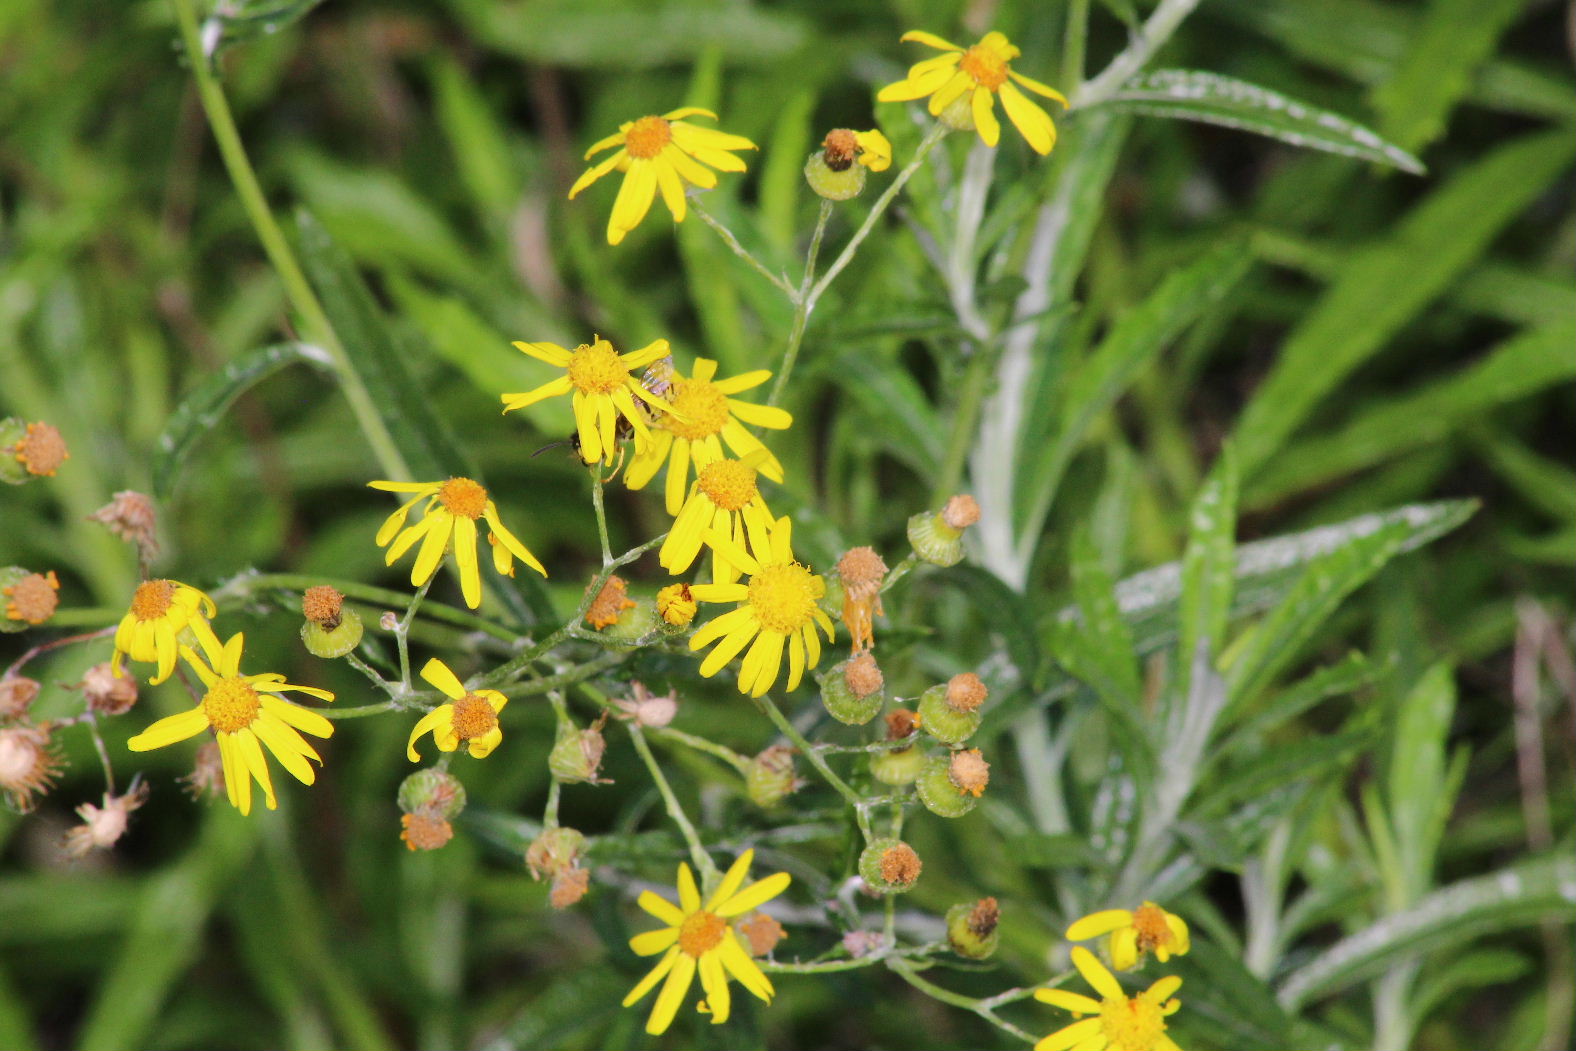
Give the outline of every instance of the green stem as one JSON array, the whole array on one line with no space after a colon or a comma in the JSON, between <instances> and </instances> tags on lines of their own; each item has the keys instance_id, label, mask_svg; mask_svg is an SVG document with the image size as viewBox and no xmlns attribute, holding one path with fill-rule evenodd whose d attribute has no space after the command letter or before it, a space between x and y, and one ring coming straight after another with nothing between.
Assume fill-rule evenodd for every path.
<instances>
[{"instance_id":1,"label":"green stem","mask_svg":"<svg viewBox=\"0 0 1576 1051\"><path fill-rule=\"evenodd\" d=\"M1087 36L1089 0L1071 0L1066 14L1061 70L1062 83L1074 84L1083 82Z\"/></svg>"},{"instance_id":2,"label":"green stem","mask_svg":"<svg viewBox=\"0 0 1576 1051\"><path fill-rule=\"evenodd\" d=\"M950 129L938 121L930 129L917 148L914 155L877 200L861 225L822 277L815 283L805 301L806 315L810 313L831 283L851 261L860 245L909 179L915 174L929 154Z\"/></svg>"},{"instance_id":3,"label":"green stem","mask_svg":"<svg viewBox=\"0 0 1576 1051\"><path fill-rule=\"evenodd\" d=\"M437 577L435 572L417 590L411 598L404 617L396 625L395 632L400 661L401 684L406 693L412 689L410 674L408 640L409 628L433 581Z\"/></svg>"},{"instance_id":4,"label":"green stem","mask_svg":"<svg viewBox=\"0 0 1576 1051\"><path fill-rule=\"evenodd\" d=\"M920 976L912 963L902 958L895 958L888 961L888 967L911 985L937 1000L972 1012L988 1022L1026 1042L1035 1043L1038 1038L1015 1025L997 1016L994 1012L995 1003L961 995L934 984Z\"/></svg>"},{"instance_id":5,"label":"green stem","mask_svg":"<svg viewBox=\"0 0 1576 1051\"><path fill-rule=\"evenodd\" d=\"M713 756L732 766L742 776L747 774L750 764L750 760L726 747L706 739L672 728L664 727L651 729L652 735L660 739L674 742Z\"/></svg>"},{"instance_id":6,"label":"green stem","mask_svg":"<svg viewBox=\"0 0 1576 1051\"><path fill-rule=\"evenodd\" d=\"M789 338L779 372L768 399L768 404L774 406L778 404L796 362L807 324L810 309L808 294L814 280L815 270L820 249L833 206L832 200L822 199L816 224L807 253L804 274L797 293L791 297L794 301L795 311Z\"/></svg>"},{"instance_id":7,"label":"green stem","mask_svg":"<svg viewBox=\"0 0 1576 1051\"><path fill-rule=\"evenodd\" d=\"M709 888L720 878L720 873L703 847L697 833L678 801L648 745L640 728L632 722L626 725L637 752L647 767L664 801L668 815L679 828L689 847L691 858L700 874L703 885Z\"/></svg>"},{"instance_id":8,"label":"green stem","mask_svg":"<svg viewBox=\"0 0 1576 1051\"><path fill-rule=\"evenodd\" d=\"M550 779L547 803L544 813L543 826L544 830L551 830L559 827L558 813L561 788L561 784L556 777Z\"/></svg>"},{"instance_id":9,"label":"green stem","mask_svg":"<svg viewBox=\"0 0 1576 1051\"><path fill-rule=\"evenodd\" d=\"M1099 75L1081 85L1070 100L1074 108L1090 107L1106 100L1113 95L1133 76L1138 73L1156 50L1167 41L1181 23L1198 4L1200 0L1162 0L1125 50L1117 55Z\"/></svg>"},{"instance_id":10,"label":"green stem","mask_svg":"<svg viewBox=\"0 0 1576 1051\"><path fill-rule=\"evenodd\" d=\"M354 707L338 709L328 708L313 708L312 710L332 720L339 720L359 718L379 714L385 712L405 709L410 706L392 699L388 701Z\"/></svg>"},{"instance_id":11,"label":"green stem","mask_svg":"<svg viewBox=\"0 0 1576 1051\"><path fill-rule=\"evenodd\" d=\"M410 469L378 413L370 395L351 363L334 329L275 220L247 156L222 89L213 74L202 44L194 0L172 0L187 58L192 69L201 102L230 178L269 260L281 280L287 296L301 316L310 338L321 345L332 359L354 417L386 474L396 481L411 481Z\"/></svg>"},{"instance_id":12,"label":"green stem","mask_svg":"<svg viewBox=\"0 0 1576 1051\"><path fill-rule=\"evenodd\" d=\"M608 652L586 663L580 664L561 672L518 685L505 688L499 691L512 699L545 693L582 682L616 666L624 661L629 654L621 652Z\"/></svg>"},{"instance_id":13,"label":"green stem","mask_svg":"<svg viewBox=\"0 0 1576 1051\"><path fill-rule=\"evenodd\" d=\"M692 198L689 204L692 211L719 235L731 250L791 299L796 295L791 285L780 275L774 273L745 248L741 244L731 230L699 205L697 201Z\"/></svg>"},{"instance_id":14,"label":"green stem","mask_svg":"<svg viewBox=\"0 0 1576 1051\"><path fill-rule=\"evenodd\" d=\"M917 554L910 552L894 567L890 570L882 585L881 590L883 594L888 591L899 581L918 566L921 560Z\"/></svg>"},{"instance_id":15,"label":"green stem","mask_svg":"<svg viewBox=\"0 0 1576 1051\"><path fill-rule=\"evenodd\" d=\"M783 733L837 792L860 813L862 828L866 823L862 813L866 801L832 770L818 750L804 737L780 711L769 696L764 695L756 700L779 731Z\"/></svg>"},{"instance_id":16,"label":"green stem","mask_svg":"<svg viewBox=\"0 0 1576 1051\"><path fill-rule=\"evenodd\" d=\"M932 494L932 503L938 506L955 493L962 481L963 469L973 437L977 429L982 404L989 387L995 362L998 356L994 342L978 346L967 367L945 454Z\"/></svg>"},{"instance_id":17,"label":"green stem","mask_svg":"<svg viewBox=\"0 0 1576 1051\"><path fill-rule=\"evenodd\" d=\"M591 471L593 484L592 489L592 499L601 547L602 561L604 567L609 566L613 561L611 552L604 505L604 485L600 464L592 464Z\"/></svg>"},{"instance_id":18,"label":"green stem","mask_svg":"<svg viewBox=\"0 0 1576 1051\"><path fill-rule=\"evenodd\" d=\"M348 598L371 605L386 607L396 607L408 601L408 593L367 585L356 581L310 575L275 573L271 574L241 573L208 593L222 608L227 601L248 599L260 592L271 589L302 591L311 586L325 584L333 587ZM494 622L451 606L435 602L423 602L422 617L464 629L482 632L500 641L513 644L518 641L518 634Z\"/></svg>"}]
</instances>

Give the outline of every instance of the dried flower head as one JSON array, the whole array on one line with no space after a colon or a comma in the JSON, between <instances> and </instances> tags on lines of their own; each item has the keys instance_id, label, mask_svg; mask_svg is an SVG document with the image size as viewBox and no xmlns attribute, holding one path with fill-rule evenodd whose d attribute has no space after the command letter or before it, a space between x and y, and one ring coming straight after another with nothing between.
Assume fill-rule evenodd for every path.
<instances>
[{"instance_id":1,"label":"dried flower head","mask_svg":"<svg viewBox=\"0 0 1576 1051\"><path fill-rule=\"evenodd\" d=\"M676 690L664 695L654 695L639 681L631 683L631 698L614 700L619 713L618 717L643 728L660 728L669 725L676 714L678 704Z\"/></svg>"},{"instance_id":2,"label":"dried flower head","mask_svg":"<svg viewBox=\"0 0 1576 1051\"><path fill-rule=\"evenodd\" d=\"M308 620L330 631L338 627L341 621L344 596L333 587L326 585L317 585L306 589L303 594L302 607L303 616Z\"/></svg>"},{"instance_id":3,"label":"dried flower head","mask_svg":"<svg viewBox=\"0 0 1576 1051\"><path fill-rule=\"evenodd\" d=\"M585 836L576 829L562 826L546 830L531 843L525 854L525 862L534 880L539 881L549 876L555 876L576 867L585 844Z\"/></svg>"},{"instance_id":4,"label":"dried flower head","mask_svg":"<svg viewBox=\"0 0 1576 1051\"><path fill-rule=\"evenodd\" d=\"M884 686L884 677L873 655L868 652L862 652L847 662L843 672L846 684L855 696L862 698L878 693Z\"/></svg>"},{"instance_id":5,"label":"dried flower head","mask_svg":"<svg viewBox=\"0 0 1576 1051\"><path fill-rule=\"evenodd\" d=\"M636 603L628 598L626 581L616 575L610 575L591 603L585 614L585 621L594 628L601 629L617 623L624 610L634 608Z\"/></svg>"},{"instance_id":6,"label":"dried flower head","mask_svg":"<svg viewBox=\"0 0 1576 1051\"><path fill-rule=\"evenodd\" d=\"M180 779L184 784L186 790L194 799L209 795L228 794L224 774L222 753L216 740L209 740L199 745L195 755L192 772Z\"/></svg>"},{"instance_id":7,"label":"dried flower head","mask_svg":"<svg viewBox=\"0 0 1576 1051\"><path fill-rule=\"evenodd\" d=\"M982 938L987 937L995 932L999 922L1000 912L997 900L993 897L987 897L976 902L968 914L967 925L971 932Z\"/></svg>"},{"instance_id":8,"label":"dried flower head","mask_svg":"<svg viewBox=\"0 0 1576 1051\"><path fill-rule=\"evenodd\" d=\"M560 872L554 877L549 894L549 902L554 908L562 910L575 904L586 895L589 885L589 872L581 868L571 868Z\"/></svg>"},{"instance_id":9,"label":"dried flower head","mask_svg":"<svg viewBox=\"0 0 1576 1051\"><path fill-rule=\"evenodd\" d=\"M109 849L121 838L128 826L130 813L143 805L148 796L148 785L139 781L125 795L115 796L104 793L102 808L87 803L75 808L83 823L67 832L64 849L72 858L82 858L95 849Z\"/></svg>"},{"instance_id":10,"label":"dried flower head","mask_svg":"<svg viewBox=\"0 0 1576 1051\"><path fill-rule=\"evenodd\" d=\"M137 547L141 561L150 563L159 551L156 537L157 517L152 501L148 496L132 490L116 492L110 503L86 518L102 524L116 537Z\"/></svg>"},{"instance_id":11,"label":"dried flower head","mask_svg":"<svg viewBox=\"0 0 1576 1051\"><path fill-rule=\"evenodd\" d=\"M967 712L976 711L988 696L988 690L978 675L971 673L962 673L955 676L947 683L945 697L946 704L957 711Z\"/></svg>"},{"instance_id":12,"label":"dried flower head","mask_svg":"<svg viewBox=\"0 0 1576 1051\"><path fill-rule=\"evenodd\" d=\"M40 685L36 680L18 675L8 675L0 680L0 719L12 719L22 717L40 692Z\"/></svg>"},{"instance_id":13,"label":"dried flower head","mask_svg":"<svg viewBox=\"0 0 1576 1051\"><path fill-rule=\"evenodd\" d=\"M115 676L111 662L102 662L87 669L82 678L74 687L81 690L89 707L98 714L112 716L123 714L134 706L138 699L138 682L130 676Z\"/></svg>"},{"instance_id":14,"label":"dried flower head","mask_svg":"<svg viewBox=\"0 0 1576 1051\"><path fill-rule=\"evenodd\" d=\"M52 425L44 422L27 423L25 435L7 450L0 450L11 454L30 474L38 476L53 476L64 461L69 458L69 453L60 431Z\"/></svg>"},{"instance_id":15,"label":"dried flower head","mask_svg":"<svg viewBox=\"0 0 1576 1051\"><path fill-rule=\"evenodd\" d=\"M842 619L850 633L853 652L858 653L873 646L873 617L883 613L880 597L880 589L887 572L885 563L872 547L862 546L851 549L844 554L837 564L837 573L844 591Z\"/></svg>"},{"instance_id":16,"label":"dried flower head","mask_svg":"<svg viewBox=\"0 0 1576 1051\"><path fill-rule=\"evenodd\" d=\"M743 937L746 948L751 956L757 958L769 955L785 936L783 925L766 913L758 910L751 913L735 925L737 932Z\"/></svg>"},{"instance_id":17,"label":"dried flower head","mask_svg":"<svg viewBox=\"0 0 1576 1051\"><path fill-rule=\"evenodd\" d=\"M919 728L920 720L917 713L909 709L899 707L886 715L886 740L900 740L913 734Z\"/></svg>"},{"instance_id":18,"label":"dried flower head","mask_svg":"<svg viewBox=\"0 0 1576 1051\"><path fill-rule=\"evenodd\" d=\"M437 811L423 810L401 815L402 830L400 837L409 851L429 851L439 849L448 843L453 835L453 828L450 822Z\"/></svg>"},{"instance_id":19,"label":"dried flower head","mask_svg":"<svg viewBox=\"0 0 1576 1051\"><path fill-rule=\"evenodd\" d=\"M980 510L975 498L968 494L960 494L952 497L945 506L942 512L942 518L946 525L955 530L963 530L977 523L980 516Z\"/></svg>"},{"instance_id":20,"label":"dried flower head","mask_svg":"<svg viewBox=\"0 0 1576 1051\"><path fill-rule=\"evenodd\" d=\"M59 756L51 746L50 733L47 726L18 725L0 729L0 792L14 809L22 813L30 812L36 804L36 797L48 791L61 765Z\"/></svg>"},{"instance_id":21,"label":"dried flower head","mask_svg":"<svg viewBox=\"0 0 1576 1051\"><path fill-rule=\"evenodd\" d=\"M58 595L59 583L53 570L43 574L31 573L11 584L0 589L0 593L6 597L5 612L6 619L34 625L42 624L53 616L58 606Z\"/></svg>"},{"instance_id":22,"label":"dried flower head","mask_svg":"<svg viewBox=\"0 0 1576 1051\"><path fill-rule=\"evenodd\" d=\"M981 796L989 781L989 765L983 758L979 749L965 749L953 753L950 760L948 774L951 783L962 793L967 793L975 797Z\"/></svg>"},{"instance_id":23,"label":"dried flower head","mask_svg":"<svg viewBox=\"0 0 1576 1051\"><path fill-rule=\"evenodd\" d=\"M878 951L885 947L885 938L881 932L868 930L854 930L845 934L842 940L843 947L853 959L859 959Z\"/></svg>"},{"instance_id":24,"label":"dried flower head","mask_svg":"<svg viewBox=\"0 0 1576 1051\"><path fill-rule=\"evenodd\" d=\"M899 843L883 851L880 857L879 864L881 876L887 883L901 887L909 886L917 879L922 870L922 862L916 851L906 843Z\"/></svg>"}]
</instances>

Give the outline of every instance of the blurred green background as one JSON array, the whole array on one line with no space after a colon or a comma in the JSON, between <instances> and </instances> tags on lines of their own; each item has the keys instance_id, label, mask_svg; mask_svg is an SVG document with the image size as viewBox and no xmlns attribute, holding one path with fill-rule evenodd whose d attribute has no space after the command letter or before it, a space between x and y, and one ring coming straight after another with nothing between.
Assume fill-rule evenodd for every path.
<instances>
[{"instance_id":1,"label":"blurred green background","mask_svg":"<svg viewBox=\"0 0 1576 1051\"><path fill-rule=\"evenodd\" d=\"M1420 177L1230 129L1151 117L1058 116L1064 142L1047 162L1003 135L982 301L1008 303L1033 210L1079 159L1099 170L1072 213L1088 244L1055 277L1066 296L1052 360L1079 361L1173 273L1214 251L1244 264L1082 431L1025 569L1030 621L1069 603L1069 538L1088 527L1105 573L1120 578L1181 556L1189 505L1227 435L1243 457L1239 538L1256 541L1423 499L1473 498L1479 510L1452 534L1387 566L1307 643L1302 668L1363 648L1377 669L1363 687L1297 718L1280 743L1319 741L1366 708L1369 736L1320 765L1294 887L1335 887L1272 968L1291 968L1340 936L1345 909L1383 915L1385 891L1364 858L1343 855L1363 788L1410 746L1396 712L1435 661L1452 668L1455 702L1427 747L1464 756L1460 797L1423 890L1572 849L1571 571L1576 565L1576 476L1570 465L1576 338L1576 227L1570 172L1576 134L1568 7L1520 0L1220 0L1200 5L1155 64L1236 76L1366 124L1428 166ZM680 361L717 357L724 373L777 366L790 310L701 225L654 214L616 251L602 241L610 186L564 201L584 147L633 116L694 101L763 147L749 174L704 199L768 262L795 269L817 206L799 178L804 156L831 126L871 127L873 91L924 55L896 38L916 26L959 40L995 25L1024 49L1017 68L1066 89L1063 4L630 2L334 0L291 22L285 5L238 4L218 66L250 156L286 229L306 209L361 270L387 318L374 327L497 493L506 520L551 569L550 596L567 613L598 562L584 475L564 451L528 455L570 429L563 405L500 417L497 396L548 378L508 342L673 339ZM615 879L568 913L550 911L517 853L545 799L551 712L523 701L508 712L506 747L486 763L457 765L474 802L455 842L435 856L409 856L396 837L406 720L341 722L317 787L285 786L281 811L246 819L178 792L190 748L166 748L141 759L155 792L114 855L66 862L57 840L103 783L84 737L64 734L70 769L32 816L0 812L0 1047L645 1047L640 1012L615 1009L643 968L623 946L631 919ZM286 299L219 162L165 3L10 0L0 14L0 413L56 423L73 452L59 477L0 492L0 562L60 573L65 625L97 628L119 617L137 576L134 556L85 517L121 488L151 491L160 432L183 395L232 360L293 335ZM947 207L925 173L816 313L787 403L798 422L773 444L789 474L772 507L800 514L799 554L823 568L848 544L872 543L897 562L907 516L926 507L962 369L948 298L914 236ZM363 485L382 474L330 383L300 364L260 383L196 439L162 508L160 572L209 589L251 568L405 586L370 541L390 505ZM1417 945L1436 953L1415 993L1416 1047L1568 1047L1573 980L1570 914L1544 905ZM975 996L1043 980L1064 916L1053 889L1076 858L1069 838L1031 836L1005 724L991 806L958 823L913 819L927 879L903 907L930 913L990 892L1004 901L1006 942L993 970L938 977ZM772 1008L744 1010L726 1030L678 1026L665 1046L964 1047L1020 1045L877 968L821 978L780 977ZM1189 901L1205 918L1176 1029L1183 1047L1285 1046L1269 987L1236 966L1248 857L1224 847ZM918 580L881 655L905 690L992 658L1005 631L965 575ZM812 790L761 816L723 767L682 751L663 753L720 844L772 825L833 820L833 797ZM250 664L370 702L362 679L304 654L281 597L262 590L221 615L220 633L248 632ZM772 738L727 682L699 684L691 665L654 654L622 672L686 691L679 724L753 754ZM591 833L660 829L660 807L621 737L607 760L615 786L566 790L564 820ZM1356 978L1303 1008L1340 1047L1372 1046L1371 987ZM104 643L34 663L43 718L74 710L63 684L109 653ZM1088 70L1122 49L1147 6L1110 0L1089 10ZM615 552L666 529L659 495L609 492ZM105 728L122 778L135 769L123 740L184 702L170 683ZM671 845L659 832L645 858L609 849L594 860L641 879L670 879ZM843 862L837 841L802 850L806 866L834 876ZM780 951L808 955L831 941L808 931ZM832 221L834 247L863 212L857 201ZM51 628L0 642L5 664ZM1017 1017L1040 1034L1060 1025L1043 1007ZM419 640L435 652L472 643L438 630Z\"/></svg>"}]
</instances>

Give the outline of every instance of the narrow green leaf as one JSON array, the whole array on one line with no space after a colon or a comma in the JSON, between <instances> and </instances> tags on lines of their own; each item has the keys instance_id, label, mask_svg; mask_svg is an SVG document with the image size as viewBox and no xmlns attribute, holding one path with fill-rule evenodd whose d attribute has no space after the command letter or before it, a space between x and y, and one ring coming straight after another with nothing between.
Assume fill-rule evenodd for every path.
<instances>
[{"instance_id":1,"label":"narrow green leaf","mask_svg":"<svg viewBox=\"0 0 1576 1051\"><path fill-rule=\"evenodd\" d=\"M937 578L963 591L992 631L999 633L1021 682L1030 683L1035 680L1041 661L1040 642L1033 628L1034 619L1030 601L1025 595L1014 591L992 574L976 566L964 564L953 568Z\"/></svg>"},{"instance_id":2,"label":"narrow green leaf","mask_svg":"<svg viewBox=\"0 0 1576 1051\"><path fill-rule=\"evenodd\" d=\"M1515 401L1576 377L1576 323L1568 322L1519 334L1496 347L1474 365L1405 396L1383 400L1335 432L1314 437L1292 446L1285 455L1275 457L1249 488L1249 501L1255 506L1268 506L1291 494L1307 490L1417 448L1446 439L1499 405Z\"/></svg>"},{"instance_id":3,"label":"narrow green leaf","mask_svg":"<svg viewBox=\"0 0 1576 1051\"><path fill-rule=\"evenodd\" d=\"M1421 175L1425 169L1416 157L1368 128L1340 116L1251 83L1208 72L1184 70L1159 70L1132 79L1104 103L1146 115L1193 120L1253 132L1300 147L1351 156Z\"/></svg>"},{"instance_id":4,"label":"narrow green leaf","mask_svg":"<svg viewBox=\"0 0 1576 1051\"><path fill-rule=\"evenodd\" d=\"M1542 456L1510 437L1496 434L1483 434L1475 443L1501 478L1515 489L1523 498L1559 520L1576 522L1576 472L1565 464Z\"/></svg>"},{"instance_id":5,"label":"narrow green leaf","mask_svg":"<svg viewBox=\"0 0 1576 1051\"><path fill-rule=\"evenodd\" d=\"M912 375L895 364L884 363L861 350L840 357L833 372L845 380L837 385L842 393L855 401L872 423L867 432L868 436L923 475L930 473L943 458L942 429L932 405Z\"/></svg>"},{"instance_id":6,"label":"narrow green leaf","mask_svg":"<svg viewBox=\"0 0 1576 1051\"><path fill-rule=\"evenodd\" d=\"M1393 522L1366 536L1355 538L1308 564L1288 594L1250 633L1225 670L1231 704L1235 707L1254 696L1298 655L1302 647L1345 598L1403 550L1408 530L1404 524Z\"/></svg>"},{"instance_id":7,"label":"narrow green leaf","mask_svg":"<svg viewBox=\"0 0 1576 1051\"><path fill-rule=\"evenodd\" d=\"M1189 325L1221 299L1245 274L1252 260L1241 243L1223 243L1189 266L1168 276L1140 305L1119 320L1097 348L1067 374L1065 390L1055 411L1058 424L1054 437L1042 447L1026 430L1019 452L1024 465L1019 492L1025 494L1025 512L1020 535L1026 553L1038 542L1042 524L1067 466L1097 420L1118 400L1148 364Z\"/></svg>"},{"instance_id":8,"label":"narrow green leaf","mask_svg":"<svg viewBox=\"0 0 1576 1051\"><path fill-rule=\"evenodd\" d=\"M1075 532L1070 552L1073 589L1079 612L1079 632L1088 644L1080 649L1084 660L1093 664L1086 669L1097 677L1090 683L1116 705L1136 712L1141 698L1141 681L1131 631L1118 606L1113 581L1103 562L1097 545L1088 527L1084 525Z\"/></svg>"},{"instance_id":9,"label":"narrow green leaf","mask_svg":"<svg viewBox=\"0 0 1576 1051\"><path fill-rule=\"evenodd\" d=\"M1426 146L1442 134L1451 111L1470 93L1474 73L1490 58L1501 35L1526 6L1526 0L1432 0L1392 76L1376 88L1371 99L1379 115L1381 131L1408 150Z\"/></svg>"},{"instance_id":10,"label":"narrow green leaf","mask_svg":"<svg viewBox=\"0 0 1576 1051\"><path fill-rule=\"evenodd\" d=\"M1235 579L1235 538L1237 483L1236 459L1231 446L1227 443L1189 512L1189 541L1182 561L1177 666L1182 673L1175 696L1187 697L1190 670L1201 641L1209 647L1203 658L1210 663L1223 645L1230 615Z\"/></svg>"},{"instance_id":11,"label":"narrow green leaf","mask_svg":"<svg viewBox=\"0 0 1576 1051\"><path fill-rule=\"evenodd\" d=\"M1576 139L1563 131L1528 136L1501 147L1462 171L1410 212L1388 239L1356 253L1305 320L1287 338L1276 364L1239 420L1236 438L1245 476L1251 476L1268 463L1322 400L1445 289L1479 256L1487 243L1551 184L1570 161Z\"/></svg>"},{"instance_id":12,"label":"narrow green leaf","mask_svg":"<svg viewBox=\"0 0 1576 1051\"><path fill-rule=\"evenodd\" d=\"M1297 1010L1311 1000L1337 992L1374 975L1399 962L1427 954L1440 954L1494 932L1547 922L1570 923L1576 919L1576 859L1566 849L1554 857L1544 857L1490 874L1459 881L1427 895L1414 906L1378 921L1346 937L1291 972L1281 984L1276 997L1287 1010Z\"/></svg>"},{"instance_id":13,"label":"narrow green leaf","mask_svg":"<svg viewBox=\"0 0 1576 1051\"><path fill-rule=\"evenodd\" d=\"M795 243L799 233L798 217L801 202L807 196L803 173L805 160L811 150L811 121L817 99L814 90L806 89L793 95L777 114L771 142L764 147L761 168L758 215L762 234L779 256L789 257L795 253Z\"/></svg>"},{"instance_id":14,"label":"narrow green leaf","mask_svg":"<svg viewBox=\"0 0 1576 1051\"><path fill-rule=\"evenodd\" d=\"M430 74L438 126L447 139L455 171L478 210L502 241L506 234L503 224L517 203L521 191L522 173L510 147L508 136L474 82L455 61L445 55L434 62Z\"/></svg>"},{"instance_id":15,"label":"narrow green leaf","mask_svg":"<svg viewBox=\"0 0 1576 1051\"><path fill-rule=\"evenodd\" d=\"M322 349L304 343L292 342L269 346L242 355L198 383L185 397L170 416L158 440L152 463L154 497L167 502L174 492L185 459L199 440L217 425L226 411L241 394L291 364L303 361L325 371L332 371L332 359Z\"/></svg>"},{"instance_id":16,"label":"narrow green leaf","mask_svg":"<svg viewBox=\"0 0 1576 1051\"><path fill-rule=\"evenodd\" d=\"M1264 737L1280 726L1323 701L1332 697L1348 695L1372 683L1380 671L1361 653L1352 653L1340 662L1315 672L1297 683L1278 691L1233 730L1229 736L1215 747L1213 756L1224 757L1238 750L1253 750L1262 745Z\"/></svg>"},{"instance_id":17,"label":"narrow green leaf","mask_svg":"<svg viewBox=\"0 0 1576 1051\"><path fill-rule=\"evenodd\" d=\"M1432 822L1437 800L1443 790L1446 770L1446 740L1456 703L1455 684L1448 664L1434 664L1402 699L1393 736L1394 745L1388 758L1386 802L1394 831L1403 849L1419 847L1423 832Z\"/></svg>"},{"instance_id":18,"label":"narrow green leaf","mask_svg":"<svg viewBox=\"0 0 1576 1051\"><path fill-rule=\"evenodd\" d=\"M324 0L230 0L215 6L214 12L202 25L203 50L211 61L225 48L264 36L271 36L307 15Z\"/></svg>"}]
</instances>

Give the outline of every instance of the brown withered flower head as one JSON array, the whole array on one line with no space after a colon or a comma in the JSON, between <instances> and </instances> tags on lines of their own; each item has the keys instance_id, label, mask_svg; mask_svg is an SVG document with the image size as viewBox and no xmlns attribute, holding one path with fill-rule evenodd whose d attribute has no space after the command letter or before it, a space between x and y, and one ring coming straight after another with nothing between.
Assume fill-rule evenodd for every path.
<instances>
[{"instance_id":1,"label":"brown withered flower head","mask_svg":"<svg viewBox=\"0 0 1576 1051\"><path fill-rule=\"evenodd\" d=\"M660 696L653 694L640 682L631 682L631 696L626 699L617 699L613 702L618 711L618 718L644 728L661 728L670 724L676 714L678 703L676 690Z\"/></svg>"},{"instance_id":2,"label":"brown withered flower head","mask_svg":"<svg viewBox=\"0 0 1576 1051\"><path fill-rule=\"evenodd\" d=\"M86 803L75 809L83 823L66 833L64 846L67 854L73 858L82 858L92 851L109 849L122 837L128 826L130 813L143 805L148 796L148 785L139 780L134 782L132 787L126 794L119 796L104 793L102 808Z\"/></svg>"},{"instance_id":3,"label":"brown withered flower head","mask_svg":"<svg viewBox=\"0 0 1576 1051\"><path fill-rule=\"evenodd\" d=\"M58 595L59 583L53 570L43 574L32 573L22 577L14 583L0 589L0 593L5 599L4 615L8 619L35 625L42 624L53 616L58 606Z\"/></svg>"},{"instance_id":4,"label":"brown withered flower head","mask_svg":"<svg viewBox=\"0 0 1576 1051\"><path fill-rule=\"evenodd\" d=\"M96 713L106 716L120 715L130 710L138 700L138 681L130 675L115 676L111 662L102 662L89 668L84 672L82 680L72 687L81 690L90 709Z\"/></svg>"},{"instance_id":5,"label":"brown withered flower head","mask_svg":"<svg viewBox=\"0 0 1576 1051\"><path fill-rule=\"evenodd\" d=\"M102 524L116 537L137 547L141 562L151 563L158 553L159 547L156 537L157 519L152 500L144 494L131 490L124 490L114 494L111 502L87 517Z\"/></svg>"},{"instance_id":6,"label":"brown withered flower head","mask_svg":"<svg viewBox=\"0 0 1576 1051\"><path fill-rule=\"evenodd\" d=\"M887 573L887 567L879 555L869 546L851 548L839 560L836 570L844 591L842 618L850 633L853 653L857 654L873 646L873 617L883 613L879 591Z\"/></svg>"},{"instance_id":7,"label":"brown withered flower head","mask_svg":"<svg viewBox=\"0 0 1576 1051\"><path fill-rule=\"evenodd\" d=\"M592 628L601 629L617 623L624 611L635 607L636 603L628 598L626 581L616 575L611 575L607 580L586 611L585 620Z\"/></svg>"},{"instance_id":8,"label":"brown withered flower head","mask_svg":"<svg viewBox=\"0 0 1576 1051\"><path fill-rule=\"evenodd\" d=\"M18 675L8 675L0 679L0 720L18 718L24 715L40 691L40 685L36 680Z\"/></svg>"},{"instance_id":9,"label":"brown withered flower head","mask_svg":"<svg viewBox=\"0 0 1576 1051\"><path fill-rule=\"evenodd\" d=\"M12 808L21 813L29 813L36 805L36 798L48 792L61 766L61 760L52 745L47 726L17 725L0 729L0 792Z\"/></svg>"}]
</instances>

